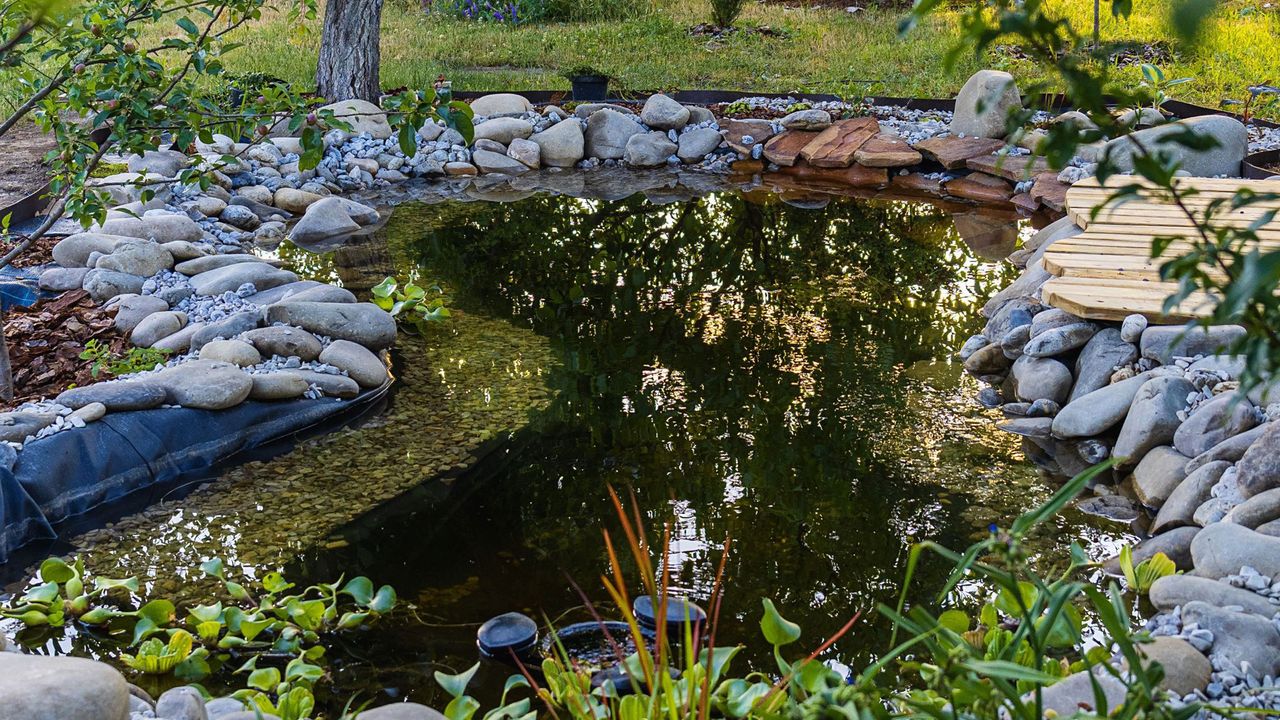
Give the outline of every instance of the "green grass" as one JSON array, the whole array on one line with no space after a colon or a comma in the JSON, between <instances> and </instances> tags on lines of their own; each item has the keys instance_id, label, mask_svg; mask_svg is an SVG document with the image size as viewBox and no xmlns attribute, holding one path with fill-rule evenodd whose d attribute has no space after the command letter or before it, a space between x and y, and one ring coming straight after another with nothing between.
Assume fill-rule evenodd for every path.
<instances>
[{"instance_id":1,"label":"green grass","mask_svg":"<svg viewBox=\"0 0 1280 720\"><path fill-rule=\"evenodd\" d=\"M532 89L569 89L560 71L578 65L592 65L617 77L613 87L628 90L723 89L768 92L827 92L842 95L952 96L970 73L984 65L1006 69L1025 80L1051 78L1051 71L994 55L980 62L968 54L955 69L944 68L943 52L956 41L958 16L954 10L939 14L902 40L896 32L900 12L872 9L851 15L840 9L798 8L751 3L739 23L786 30L786 37L739 36L717 41L689 35L686 28L709 19L708 0L659 0L651 12L627 21L542 24L515 28L444 18L395 0L385 8L382 36L382 86L426 86L442 72L461 90ZM1248 84L1280 81L1280 12L1262 9L1263 0L1237 0L1221 6L1207 26L1203 43L1162 66L1169 77L1193 76L1193 82L1175 88L1175 98L1215 107L1224 97L1240 97ZM319 20L291 29L282 14L272 14L243 32L244 47L227 57L232 71L263 71L306 86L312 84ZM1147 42L1172 38L1167 19L1170 0L1139 1L1129 22L1104 19L1103 39ZM1091 26L1091 0L1056 0L1060 8L1080 29ZM1136 80L1138 69L1127 70Z\"/></svg>"}]
</instances>

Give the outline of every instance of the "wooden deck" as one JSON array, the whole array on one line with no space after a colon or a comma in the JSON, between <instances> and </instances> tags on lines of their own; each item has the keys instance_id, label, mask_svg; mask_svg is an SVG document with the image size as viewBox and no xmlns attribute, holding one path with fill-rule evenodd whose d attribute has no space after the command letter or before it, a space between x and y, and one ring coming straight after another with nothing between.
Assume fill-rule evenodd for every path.
<instances>
[{"instance_id":1,"label":"wooden deck","mask_svg":"<svg viewBox=\"0 0 1280 720\"><path fill-rule=\"evenodd\" d=\"M1136 312L1158 322L1183 322L1210 314L1212 307L1211 298L1201 295L1190 298L1169 314L1162 312L1165 299L1176 290L1176 284L1160 281L1159 266L1191 246L1185 241L1175 241L1160 259L1151 259L1152 240L1158 236L1192 237L1195 228L1184 212L1154 189L1135 200L1106 207L1094 217L1093 208L1103 205L1119 186L1135 182L1135 178L1124 177L1111 180L1107 188L1101 187L1094 177L1076 184L1067 192L1067 214L1085 231L1080 235L1054 243L1044 254L1045 270L1056 276L1043 287L1043 298L1048 304L1088 319L1119 320ZM1203 210L1212 200L1231 197L1238 189L1248 188L1259 194L1280 192L1280 183L1260 180L1188 178L1179 180L1198 191L1184 202L1192 210ZM1218 214L1216 223L1247 227L1271 210L1280 210L1280 199L1242 209ZM1259 230L1260 247L1269 250L1280 249L1280 217Z\"/></svg>"}]
</instances>

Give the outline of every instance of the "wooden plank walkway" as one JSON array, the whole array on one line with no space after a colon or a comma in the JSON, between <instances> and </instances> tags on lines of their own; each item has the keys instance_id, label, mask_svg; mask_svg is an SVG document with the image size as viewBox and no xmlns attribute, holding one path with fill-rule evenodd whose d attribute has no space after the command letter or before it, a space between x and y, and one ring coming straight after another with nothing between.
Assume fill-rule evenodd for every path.
<instances>
[{"instance_id":1,"label":"wooden plank walkway","mask_svg":"<svg viewBox=\"0 0 1280 720\"><path fill-rule=\"evenodd\" d=\"M1093 209L1102 205L1122 185L1134 183L1137 178L1113 178L1105 189L1093 177L1076 184L1067 192L1067 213L1084 233L1055 243L1044 254L1044 268L1054 276L1043 288L1043 298L1048 304L1089 319L1118 320L1136 312L1158 322L1183 322L1210 314L1213 304L1207 295L1194 296L1167 315L1162 311L1165 299L1176 290L1176 284L1160 281L1159 265L1191 247L1188 241L1175 241L1160 260L1150 258L1152 240L1158 236L1191 237L1195 232L1193 222L1157 189L1142 193L1138 199L1106 207L1094 218ZM1230 197L1243 187L1258 193L1280 193L1280 182L1236 179L1182 178L1178 182L1197 191L1184 202L1191 209L1202 212L1212 200ZM1214 223L1246 228L1270 211L1280 209L1280 198L1242 209L1220 212ZM1280 218L1258 230L1260 249L1280 251Z\"/></svg>"}]
</instances>

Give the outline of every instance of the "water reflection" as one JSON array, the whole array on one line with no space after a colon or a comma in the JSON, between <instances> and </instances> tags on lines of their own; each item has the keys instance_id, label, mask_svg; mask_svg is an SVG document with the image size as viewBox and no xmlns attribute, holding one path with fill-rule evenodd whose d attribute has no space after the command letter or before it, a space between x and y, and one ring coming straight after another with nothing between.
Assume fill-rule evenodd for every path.
<instances>
[{"instance_id":1,"label":"water reflection","mask_svg":"<svg viewBox=\"0 0 1280 720\"><path fill-rule=\"evenodd\" d=\"M436 623L375 630L382 661L338 674L349 691L369 682L421 697L434 697L423 666L467 667L474 656L474 624L509 609L555 619L580 604L569 578L600 602L598 577L607 567L600 530L615 527L606 487L631 488L651 529L670 521L669 555L676 585L705 600L724 538L732 538L723 640L755 640L760 597L771 596L804 627L812 647L855 612L896 597L909 544L925 537L964 546L991 521L1008 519L1050 492L1021 460L1016 440L997 434L970 401L974 388L947 357L980 322L976 308L1011 279L1005 266L976 259L947 213L925 204L834 199L800 208L774 198L725 193L665 205L637 196L614 201L540 195L505 203L400 205L385 230L393 255L413 258L418 276L448 283L462 308L510 317L550 339L562 362L549 378L557 399L523 435L525 440L458 481L468 491L445 506L402 504L393 517L381 512L348 529L351 548L308 555L301 564L317 576L346 564L405 590ZM856 665L884 648L888 628L872 619L834 648L841 661ZM944 569L931 563L922 570L922 587L937 583ZM498 688L506 670L487 667L479 681ZM1018 231L986 223L986 232L1004 243ZM1062 547L1081 533L1070 533L1045 540L1045 548Z\"/></svg>"}]
</instances>

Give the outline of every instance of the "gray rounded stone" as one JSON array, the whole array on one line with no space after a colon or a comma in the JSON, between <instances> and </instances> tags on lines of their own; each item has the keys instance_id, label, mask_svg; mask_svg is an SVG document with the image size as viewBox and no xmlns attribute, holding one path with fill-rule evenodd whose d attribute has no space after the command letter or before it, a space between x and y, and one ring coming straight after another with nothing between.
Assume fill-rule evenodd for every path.
<instances>
[{"instance_id":1,"label":"gray rounded stone","mask_svg":"<svg viewBox=\"0 0 1280 720\"><path fill-rule=\"evenodd\" d=\"M1054 359L1024 356L1013 363L1013 375L1016 380L1016 396L1025 403L1045 399L1059 404L1065 401L1070 391L1073 379L1070 370L1062 363Z\"/></svg>"},{"instance_id":2,"label":"gray rounded stone","mask_svg":"<svg viewBox=\"0 0 1280 720\"><path fill-rule=\"evenodd\" d=\"M1224 520L1253 529L1273 521L1280 519L1280 487L1262 492L1249 498L1232 509Z\"/></svg>"},{"instance_id":3,"label":"gray rounded stone","mask_svg":"<svg viewBox=\"0 0 1280 720\"><path fill-rule=\"evenodd\" d=\"M189 342L190 349L198 351L207 343L220 337L226 339L232 339L244 332L257 328L262 323L262 313L253 311L245 311L231 316L215 323L206 324L192 335Z\"/></svg>"},{"instance_id":4,"label":"gray rounded stone","mask_svg":"<svg viewBox=\"0 0 1280 720\"><path fill-rule=\"evenodd\" d=\"M314 385L318 388L327 396L342 398L351 398L357 396L360 391L359 384L354 380L346 376L298 369L280 370L280 372L296 375L305 381L310 385Z\"/></svg>"},{"instance_id":5,"label":"gray rounded stone","mask_svg":"<svg viewBox=\"0 0 1280 720\"><path fill-rule=\"evenodd\" d=\"M149 277L161 271L173 267L173 259L169 252L155 242L134 242L118 244L111 253L100 258L94 266L99 269L110 270L145 277Z\"/></svg>"},{"instance_id":6,"label":"gray rounded stone","mask_svg":"<svg viewBox=\"0 0 1280 720\"><path fill-rule=\"evenodd\" d=\"M585 156L585 137L580 123L575 119L567 119L561 121L544 131L530 137L530 141L540 146L540 161L542 165L552 167L572 167Z\"/></svg>"},{"instance_id":7,"label":"gray rounded stone","mask_svg":"<svg viewBox=\"0 0 1280 720\"><path fill-rule=\"evenodd\" d=\"M1188 526L1172 529L1141 541L1132 549L1132 560L1136 565L1152 557L1158 553L1162 553L1172 561L1179 570L1186 571L1191 570L1193 566L1190 550L1190 544L1201 528ZM1105 572L1114 576L1122 575L1118 556L1105 560L1102 566Z\"/></svg>"},{"instance_id":8,"label":"gray rounded stone","mask_svg":"<svg viewBox=\"0 0 1280 720\"><path fill-rule=\"evenodd\" d=\"M1140 346L1142 356L1167 365L1174 357L1218 354L1231 343L1245 335L1245 328L1235 325L1206 327L1197 327L1189 329L1182 326L1150 326L1142 334Z\"/></svg>"},{"instance_id":9,"label":"gray rounded stone","mask_svg":"<svg viewBox=\"0 0 1280 720\"><path fill-rule=\"evenodd\" d=\"M199 358L203 360L211 360L225 362L244 367L255 365L261 362L262 358L254 346L241 340L235 339L231 340L215 340L205 344L199 351Z\"/></svg>"},{"instance_id":10,"label":"gray rounded stone","mask_svg":"<svg viewBox=\"0 0 1280 720\"><path fill-rule=\"evenodd\" d=\"M1183 454L1189 457L1196 457L1229 438L1251 429L1257 425L1257 418L1254 407L1243 394L1227 392L1199 405L1178 428L1174 437L1174 446Z\"/></svg>"},{"instance_id":11,"label":"gray rounded stone","mask_svg":"<svg viewBox=\"0 0 1280 720\"><path fill-rule=\"evenodd\" d=\"M74 268L50 267L41 272L38 282L39 289L55 292L63 292L81 288L90 268Z\"/></svg>"},{"instance_id":12,"label":"gray rounded stone","mask_svg":"<svg viewBox=\"0 0 1280 720\"><path fill-rule=\"evenodd\" d=\"M252 386L250 376L243 372L235 365L223 362L199 359L168 368L145 380L165 389L169 403L191 408L214 410L225 409L239 404L247 398Z\"/></svg>"},{"instance_id":13,"label":"gray rounded stone","mask_svg":"<svg viewBox=\"0 0 1280 720\"><path fill-rule=\"evenodd\" d=\"M163 389L147 383L132 380L97 383L65 390L56 397L56 402L76 410L95 404L102 404L109 411L118 411L141 410L157 407L165 402L167 395Z\"/></svg>"},{"instance_id":14,"label":"gray rounded stone","mask_svg":"<svg viewBox=\"0 0 1280 720\"><path fill-rule=\"evenodd\" d=\"M177 687L166 691L157 699L155 710L156 716L165 720L208 720L203 697L196 689L189 687Z\"/></svg>"},{"instance_id":15,"label":"gray rounded stone","mask_svg":"<svg viewBox=\"0 0 1280 720\"><path fill-rule=\"evenodd\" d=\"M432 708L416 703L407 702L387 705L361 712L356 716L356 720L445 720L445 716Z\"/></svg>"},{"instance_id":16,"label":"gray rounded stone","mask_svg":"<svg viewBox=\"0 0 1280 720\"><path fill-rule=\"evenodd\" d=\"M169 310L169 303L155 296L131 294L118 296L110 307L116 310L114 322L116 329L123 333L128 334L145 318L155 313Z\"/></svg>"},{"instance_id":17,"label":"gray rounded stone","mask_svg":"<svg viewBox=\"0 0 1280 720\"><path fill-rule=\"evenodd\" d=\"M140 294L145 281L144 277L105 269L94 269L86 273L83 283L83 287L96 302L104 302L118 295L129 293Z\"/></svg>"},{"instance_id":18,"label":"gray rounded stone","mask_svg":"<svg viewBox=\"0 0 1280 720\"><path fill-rule=\"evenodd\" d=\"M1185 624L1195 623L1212 633L1214 638L1210 653L1237 668L1246 661L1259 676L1280 674L1280 630L1267 618L1248 613L1238 612L1200 602L1192 602L1182 606L1182 619ZM1280 547L1280 542L1266 537L1262 540L1272 540Z\"/></svg>"},{"instance_id":19,"label":"gray rounded stone","mask_svg":"<svg viewBox=\"0 0 1280 720\"><path fill-rule=\"evenodd\" d=\"M688 122L690 114L688 109L671 98L658 92L647 99L640 114L641 121L650 127L662 130L681 130Z\"/></svg>"},{"instance_id":20,"label":"gray rounded stone","mask_svg":"<svg viewBox=\"0 0 1280 720\"><path fill-rule=\"evenodd\" d=\"M1210 661L1187 641L1177 637L1162 636L1154 638L1151 642L1138 645L1138 651L1146 661L1159 664L1165 672L1159 686L1180 696L1205 688L1210 681L1213 670Z\"/></svg>"},{"instance_id":21,"label":"gray rounded stone","mask_svg":"<svg viewBox=\"0 0 1280 720\"><path fill-rule=\"evenodd\" d=\"M269 306L266 310L266 322L271 323L279 322L300 327L316 334L352 341L373 349L387 348L395 343L397 329L395 321L389 314L371 303L343 303L296 301L289 300Z\"/></svg>"},{"instance_id":22,"label":"gray rounded stone","mask_svg":"<svg viewBox=\"0 0 1280 720\"><path fill-rule=\"evenodd\" d=\"M619 159L623 158L627 144L631 137L644 132L644 128L630 116L606 108L593 113L588 117L585 135L585 153L587 157L603 159Z\"/></svg>"},{"instance_id":23,"label":"gray rounded stone","mask_svg":"<svg viewBox=\"0 0 1280 720\"><path fill-rule=\"evenodd\" d=\"M387 369L381 358L363 346L347 340L335 340L318 355L320 362L332 365L345 372L362 387L368 388L381 386L388 378Z\"/></svg>"},{"instance_id":24,"label":"gray rounded stone","mask_svg":"<svg viewBox=\"0 0 1280 720\"><path fill-rule=\"evenodd\" d=\"M19 720L122 720L128 716L130 696L125 678L107 664L81 658L22 654L5 652L0 654L0 696L3 700L3 717Z\"/></svg>"},{"instance_id":25,"label":"gray rounded stone","mask_svg":"<svg viewBox=\"0 0 1280 720\"><path fill-rule=\"evenodd\" d=\"M240 339L252 344L265 358L277 355L284 357L298 357L304 361L311 361L321 357L323 347L320 341L312 334L299 328L284 326L270 326L245 332Z\"/></svg>"},{"instance_id":26,"label":"gray rounded stone","mask_svg":"<svg viewBox=\"0 0 1280 720\"><path fill-rule=\"evenodd\" d=\"M266 261L256 255L248 254L229 254L225 255L210 255L186 260L177 264L174 270L185 275L193 276L213 270L237 264L250 263L265 263Z\"/></svg>"},{"instance_id":27,"label":"gray rounded stone","mask_svg":"<svg viewBox=\"0 0 1280 720\"><path fill-rule=\"evenodd\" d=\"M1280 576L1280 538L1270 537L1233 523L1218 522L1200 531L1192 544L1192 554L1197 575L1216 579L1239 573L1243 566L1252 567L1262 574L1271 577Z\"/></svg>"},{"instance_id":28,"label":"gray rounded stone","mask_svg":"<svg viewBox=\"0 0 1280 720\"><path fill-rule=\"evenodd\" d=\"M1104 328L1095 334L1084 346L1075 364L1075 383L1067 403L1108 385L1116 367L1128 365L1138 359L1138 350L1136 346L1123 340L1119 331L1114 328Z\"/></svg>"},{"instance_id":29,"label":"gray rounded stone","mask_svg":"<svg viewBox=\"0 0 1280 720\"><path fill-rule=\"evenodd\" d=\"M1176 486L1158 512L1151 527L1151 532L1158 533L1171 528L1192 525L1195 511L1210 498L1211 489L1231 466L1228 462L1214 462L1203 466L1189 475Z\"/></svg>"},{"instance_id":30,"label":"gray rounded stone","mask_svg":"<svg viewBox=\"0 0 1280 720\"><path fill-rule=\"evenodd\" d=\"M1280 487L1280 422L1271 422L1242 456L1237 467L1238 473L1237 478L1243 493L1247 498Z\"/></svg>"},{"instance_id":31,"label":"gray rounded stone","mask_svg":"<svg viewBox=\"0 0 1280 720\"><path fill-rule=\"evenodd\" d=\"M294 273L276 268L266 263L238 263L204 272L191 277L190 282L197 295L210 296L220 295L225 292L234 292L244 284L251 284L259 291L297 281L298 277Z\"/></svg>"},{"instance_id":32,"label":"gray rounded stone","mask_svg":"<svg viewBox=\"0 0 1280 720\"><path fill-rule=\"evenodd\" d=\"M1195 391L1194 386L1185 379L1177 377L1158 377L1147 381L1136 393L1113 450L1113 454L1123 466L1136 464L1151 448L1172 443L1176 430L1182 422L1177 415L1187 408L1187 396Z\"/></svg>"},{"instance_id":33,"label":"gray rounded stone","mask_svg":"<svg viewBox=\"0 0 1280 720\"><path fill-rule=\"evenodd\" d=\"M1159 611L1171 611L1176 607L1192 602L1202 602L1221 607L1231 605L1241 607L1244 612L1270 617L1277 609L1265 598L1249 590L1235 587L1219 580L1183 574L1164 576L1155 581L1149 590L1148 598Z\"/></svg>"},{"instance_id":34,"label":"gray rounded stone","mask_svg":"<svg viewBox=\"0 0 1280 720\"><path fill-rule=\"evenodd\" d=\"M130 341L136 346L149 348L153 346L160 340L182 330L187 322L187 314L177 311L164 311L151 314L141 320L130 334Z\"/></svg>"},{"instance_id":35,"label":"gray rounded stone","mask_svg":"<svg viewBox=\"0 0 1280 720\"><path fill-rule=\"evenodd\" d=\"M635 134L629 138L624 150L624 158L627 163L635 167L657 167L664 166L667 162L667 158L676 153L677 145L671 142L665 133L655 132Z\"/></svg>"},{"instance_id":36,"label":"gray rounded stone","mask_svg":"<svg viewBox=\"0 0 1280 720\"><path fill-rule=\"evenodd\" d=\"M1188 458L1170 446L1160 446L1150 450L1134 469L1132 476L1132 484L1138 500L1148 507L1158 508L1163 505L1175 488L1186 478Z\"/></svg>"},{"instance_id":37,"label":"gray rounded stone","mask_svg":"<svg viewBox=\"0 0 1280 720\"><path fill-rule=\"evenodd\" d=\"M307 380L295 374L287 372L272 372L270 373L256 373L251 375L252 384L249 399L268 401L298 398L308 391L310 385Z\"/></svg>"}]
</instances>

